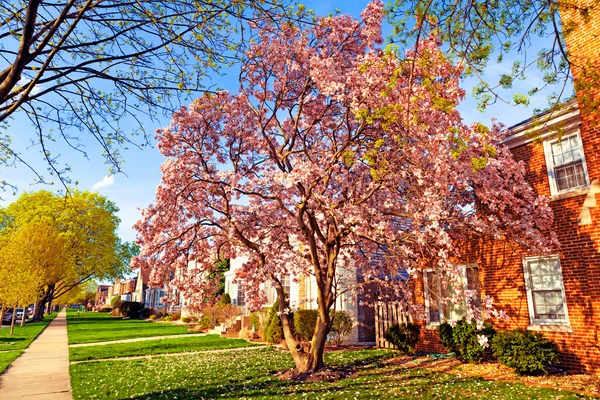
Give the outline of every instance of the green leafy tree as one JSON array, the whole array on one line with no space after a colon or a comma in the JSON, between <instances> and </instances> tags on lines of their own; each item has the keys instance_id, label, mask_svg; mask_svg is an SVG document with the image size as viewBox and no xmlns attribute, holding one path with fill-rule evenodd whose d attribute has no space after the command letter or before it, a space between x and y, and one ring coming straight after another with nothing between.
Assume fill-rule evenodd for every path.
<instances>
[{"instance_id":1,"label":"green leafy tree","mask_svg":"<svg viewBox=\"0 0 600 400\"><path fill-rule=\"evenodd\" d=\"M47 223L39 222L29 222L12 231L4 230L0 238L0 301L4 310L7 306L15 308L20 306L24 308L38 299L42 293L45 284L56 277L58 272L64 267L65 251L65 245L64 241L57 231ZM13 332L16 314L14 311L11 326L11 336ZM25 318L21 321L24 325Z\"/></svg>"},{"instance_id":2,"label":"green leafy tree","mask_svg":"<svg viewBox=\"0 0 600 400\"><path fill-rule=\"evenodd\" d=\"M388 19L394 26L391 42L413 45L420 39L432 34L437 35L446 47L448 55L465 66L464 75L478 78L480 82L472 89L480 110L499 101L517 105L530 103L528 98L550 85L555 85L556 91L550 98L550 106L557 106L573 79L572 70L579 70L579 82L586 82L597 87L600 82L596 68L597 61L578 56L567 48L565 39L577 29L584 29L600 22L600 15L596 2L588 0L477 0L473 1L435 0L391 0L388 5ZM508 55L514 59L510 70L502 72L497 79L489 81L483 78L490 61L504 62ZM527 87L528 70L537 67L543 74L543 85ZM502 89L518 88L526 90L507 98ZM531 49L531 43L546 43L544 47L535 52Z\"/></svg>"},{"instance_id":3,"label":"green leafy tree","mask_svg":"<svg viewBox=\"0 0 600 400\"><path fill-rule=\"evenodd\" d=\"M62 264L45 275L46 279L43 286L43 293L38 302L34 319L41 319L44 307L51 308L52 301L82 284L94 279L102 280L115 278L123 275L127 271L134 246L122 243L116 233L120 219L116 215L118 209L115 204L98 194L73 190L70 196L60 196L47 191L41 191L33 193L25 193L2 211L0 221L0 235L11 235L26 224L37 223L46 224L56 231L64 244L63 248L64 254ZM33 264L37 268L45 268L40 264Z\"/></svg>"}]
</instances>

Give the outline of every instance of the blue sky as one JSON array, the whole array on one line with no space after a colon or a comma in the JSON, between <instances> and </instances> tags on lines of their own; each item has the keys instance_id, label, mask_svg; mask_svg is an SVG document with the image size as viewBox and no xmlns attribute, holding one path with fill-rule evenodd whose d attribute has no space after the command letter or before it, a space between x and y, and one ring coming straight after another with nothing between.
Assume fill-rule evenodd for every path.
<instances>
[{"instance_id":1,"label":"blue sky","mask_svg":"<svg viewBox=\"0 0 600 400\"><path fill-rule=\"evenodd\" d=\"M85 158L79 153L58 142L54 150L55 155L59 153L63 161L68 161L72 168L71 179L78 182L77 189L97 191L116 203L120 210L119 215L121 222L119 233L122 239L130 241L135 239L135 232L131 227L140 217L139 208L143 208L154 201L155 190L160 181L161 176L159 168L164 159L155 148L138 149L133 147L122 151L125 162L123 166L124 174L108 176L108 168L101 155L101 150L97 144L86 137L83 143L90 159ZM478 82L472 79L462 83L468 94L468 98L459 106L465 122L479 121L489 124L492 117L509 126L531 117L533 108L543 108L547 107L546 93L541 93L531 98L530 107L515 107L499 104L492 106L484 115L476 110L474 100L469 96L472 86ZM38 171L45 173L47 167L41 159L37 150L27 150L28 139L34 135L32 128L27 120L17 117L9 129L14 144ZM311 8L319 15L325 15L338 9L357 17L368 2L364 0L345 0L314 1L303 1L307 8ZM0 170L0 178L17 185L20 192L44 189L52 190L60 189L59 183L53 186L39 185L31 185L35 177L23 164L14 168ZM512 61L509 57L503 65L490 64L485 77L489 81L497 80L501 72L509 71ZM224 77L215 78L215 84L233 91L237 86L237 73L234 68ZM529 87L541 85L541 74L533 69L528 72L527 88L518 87L519 83L516 84L515 92L525 93ZM151 132L160 127L168 125L169 119L164 117L158 124L148 123L147 128ZM7 192L0 195L4 198L0 204L6 205L17 198Z\"/></svg>"}]
</instances>

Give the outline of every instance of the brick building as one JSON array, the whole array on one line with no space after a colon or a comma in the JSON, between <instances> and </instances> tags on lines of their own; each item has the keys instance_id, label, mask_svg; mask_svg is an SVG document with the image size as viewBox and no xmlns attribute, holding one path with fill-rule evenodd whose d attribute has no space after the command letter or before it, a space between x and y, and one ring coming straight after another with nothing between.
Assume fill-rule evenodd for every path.
<instances>
[{"instance_id":1,"label":"brick building","mask_svg":"<svg viewBox=\"0 0 600 400\"><path fill-rule=\"evenodd\" d=\"M566 36L575 84L577 99L563 105L561 109L521 123L510 128L512 135L503 142L511 149L516 160L523 161L527 170L526 178L538 193L548 197L554 213L554 227L562 247L549 255L528 254L505 243L477 243L467 252L469 260L461 260L465 273L465 284L492 297L496 308L506 311L510 318L508 322L495 324L500 329L520 328L541 332L559 346L561 365L569 369L600 373L600 340L598 334L600 326L600 208L597 204L600 187L600 108L599 78L594 72L600 71L600 14L596 10L588 21L582 20L577 12L561 10L563 21L575 21L574 30ZM427 291L439 286L434 273L425 272L422 282L417 283L416 300L425 303L426 319L421 342L416 350L438 352L445 351L437 336L437 326L441 320L461 317L460 307L444 305L431 299ZM582 0L581 5L592 5L592 0Z\"/></svg>"}]
</instances>

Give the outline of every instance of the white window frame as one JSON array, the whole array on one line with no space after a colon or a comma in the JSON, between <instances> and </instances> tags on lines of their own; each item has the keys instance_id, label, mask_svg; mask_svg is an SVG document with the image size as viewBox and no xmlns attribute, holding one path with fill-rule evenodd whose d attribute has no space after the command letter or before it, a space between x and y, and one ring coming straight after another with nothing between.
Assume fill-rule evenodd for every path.
<instances>
[{"instance_id":1,"label":"white window frame","mask_svg":"<svg viewBox=\"0 0 600 400\"><path fill-rule=\"evenodd\" d=\"M545 159L546 160L547 172L551 195L556 195L570 192L582 189L590 186L589 178L583 146L583 142L579 130L575 131L575 132L563 135L559 138L550 139L543 142ZM574 136L577 136L581 144L581 159L585 180L585 184L583 185L559 191L557 185L554 169L555 167L551 147L554 143L568 139Z\"/></svg>"},{"instance_id":2,"label":"white window frame","mask_svg":"<svg viewBox=\"0 0 600 400\"><path fill-rule=\"evenodd\" d=\"M430 314L429 310L430 304L429 288L427 282L427 272L438 272L433 269L427 269L423 271L423 283L425 302L426 321L428 326L436 326L447 320L441 311L443 306L440 299L438 299L438 309L440 313L440 321L430 321ZM474 268L478 270L477 264L461 264L456 266L456 267L460 269L464 280L463 286L463 290L468 290L468 283L467 268ZM438 280L438 293L441 293L441 282L442 281ZM466 302L464 306L466 312Z\"/></svg>"},{"instance_id":3,"label":"white window frame","mask_svg":"<svg viewBox=\"0 0 600 400\"><path fill-rule=\"evenodd\" d=\"M566 326L570 326L570 322L568 312L568 305L567 305L564 281L562 274L562 268L559 255L555 254L554 255L542 256L532 256L523 258L523 262L525 285L527 297L530 320L530 325L547 325ZM562 283L561 292L562 299L564 306L564 310L565 316L564 320L552 319L542 319L536 318L536 316L533 298L533 291L531 287L530 272L528 264L529 261L540 260L544 259L554 259L558 260L560 278Z\"/></svg>"}]
</instances>

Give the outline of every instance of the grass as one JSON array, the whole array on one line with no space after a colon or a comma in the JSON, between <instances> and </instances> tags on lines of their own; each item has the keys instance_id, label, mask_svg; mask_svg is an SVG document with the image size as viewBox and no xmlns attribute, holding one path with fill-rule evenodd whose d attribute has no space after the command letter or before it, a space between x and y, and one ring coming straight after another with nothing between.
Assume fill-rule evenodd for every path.
<instances>
[{"instance_id":1,"label":"grass","mask_svg":"<svg viewBox=\"0 0 600 400\"><path fill-rule=\"evenodd\" d=\"M180 338L174 338L125 343L118 343L107 345L76 347L69 349L70 361L92 360L109 358L160 354L190 352L206 350L236 348L251 346L254 345L242 339L233 339L223 338L218 335L208 335L207 336Z\"/></svg>"},{"instance_id":2,"label":"grass","mask_svg":"<svg viewBox=\"0 0 600 400\"><path fill-rule=\"evenodd\" d=\"M189 327L155 323L147 321L130 319L123 319L119 317L113 317L110 313L84 312L77 316L75 310L68 310L67 316L69 344L74 344L100 342L136 338L195 333L187 331Z\"/></svg>"},{"instance_id":3,"label":"grass","mask_svg":"<svg viewBox=\"0 0 600 400\"><path fill-rule=\"evenodd\" d=\"M17 358L22 354L22 350L28 347L31 343L51 321L55 318L58 313L56 312L49 315L44 316L45 320L40 322L27 322L25 326L15 325L13 336L9 336L10 326L6 325L0 329L0 374Z\"/></svg>"},{"instance_id":4,"label":"grass","mask_svg":"<svg viewBox=\"0 0 600 400\"><path fill-rule=\"evenodd\" d=\"M275 372L293 368L293 363L288 353L269 348L221 353L207 353L133 360L94 362L71 365L71 380L74 399L180 399L220 398L224 399L243 398L295 398L344 399L348 398L453 399L575 399L586 398L570 392L538 387L530 387L519 383L492 381L486 381L480 378L464 377L426 369L409 369L402 365L384 363L395 354L386 350L373 350L351 351L326 354L326 361L328 365L353 369L357 372L350 377L333 382L320 382L312 383L282 380L275 376Z\"/></svg>"},{"instance_id":5,"label":"grass","mask_svg":"<svg viewBox=\"0 0 600 400\"><path fill-rule=\"evenodd\" d=\"M0 352L0 374L6 370L11 363L23 353L23 351L21 350L15 350L13 351L6 351Z\"/></svg>"}]
</instances>

